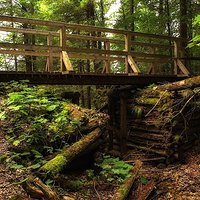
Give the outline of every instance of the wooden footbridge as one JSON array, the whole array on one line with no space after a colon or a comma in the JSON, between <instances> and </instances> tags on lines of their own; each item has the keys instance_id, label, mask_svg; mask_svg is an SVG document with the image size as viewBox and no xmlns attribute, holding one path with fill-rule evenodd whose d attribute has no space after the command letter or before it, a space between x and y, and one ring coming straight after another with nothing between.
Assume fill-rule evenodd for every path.
<instances>
[{"instance_id":1,"label":"wooden footbridge","mask_svg":"<svg viewBox=\"0 0 200 200\"><path fill-rule=\"evenodd\" d=\"M9 62L7 69L0 65L0 81L4 81L28 79L31 83L52 84L96 85L130 85L134 84L141 85L159 82L180 80L190 75L188 66L191 60L200 60L199 58L192 58L187 56L184 46L188 40L181 38L134 32L123 30L96 27L92 26L75 24L69 24L61 22L49 21L6 16L0 16L0 34L6 36L12 32L11 38L9 42L3 41L0 42L0 55L8 56L12 56L19 61L25 64L14 67L14 61Z\"/></svg>"}]
</instances>

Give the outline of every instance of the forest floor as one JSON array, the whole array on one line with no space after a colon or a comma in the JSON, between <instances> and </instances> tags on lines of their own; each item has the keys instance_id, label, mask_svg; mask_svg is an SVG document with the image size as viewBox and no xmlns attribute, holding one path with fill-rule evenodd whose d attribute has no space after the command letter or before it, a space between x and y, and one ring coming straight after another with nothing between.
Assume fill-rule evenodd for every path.
<instances>
[{"instance_id":1,"label":"forest floor","mask_svg":"<svg viewBox=\"0 0 200 200\"><path fill-rule=\"evenodd\" d=\"M14 196L17 197L17 195L23 196L22 197L22 199L26 200L30 199L25 192L21 186L17 184L17 180L21 179L24 175L25 176L20 170L12 171L7 168L4 164L0 164L0 200L9 200L13 198ZM1 155L7 152L8 145L6 141L2 132L0 130L0 155Z\"/></svg>"},{"instance_id":2,"label":"forest floor","mask_svg":"<svg viewBox=\"0 0 200 200\"><path fill-rule=\"evenodd\" d=\"M139 176L133 187L133 189L129 198L131 200L142 200L143 195L145 190L151 185L155 183L155 185L152 193L147 199L151 200L155 199L164 200L196 200L200 199L200 149L199 145L194 147L187 153L183 164L177 163L172 165L156 164L144 163ZM25 176L20 170L12 171L7 168L2 164L0 164L0 200L7 200L11 199L26 200L31 199L25 192L17 183L20 178ZM90 188L90 193L93 189L93 194L89 197L87 197L88 200L93 199L98 199L105 200L112 199L113 193L113 188L108 188L100 186L99 187L98 183L92 188ZM7 152L7 144L4 137L2 133L0 133L0 155ZM140 152L132 151L131 153L134 159L142 158L140 156ZM81 195L74 194L75 199L87 200ZM145 178L148 182L145 184L141 177ZM19 193L20 198L16 198Z\"/></svg>"}]
</instances>

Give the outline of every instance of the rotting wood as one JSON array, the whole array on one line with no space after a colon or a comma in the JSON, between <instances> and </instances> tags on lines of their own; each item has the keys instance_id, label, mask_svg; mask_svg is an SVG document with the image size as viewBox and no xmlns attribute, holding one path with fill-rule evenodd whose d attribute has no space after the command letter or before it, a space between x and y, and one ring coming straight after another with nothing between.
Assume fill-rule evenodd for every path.
<instances>
[{"instance_id":1,"label":"rotting wood","mask_svg":"<svg viewBox=\"0 0 200 200\"><path fill-rule=\"evenodd\" d=\"M200 76L196 76L191 78L186 79L176 82L165 84L166 85L157 86L158 89L163 90L168 90L173 91L187 89L189 88L192 89L196 87L199 87L200 85Z\"/></svg>"},{"instance_id":2,"label":"rotting wood","mask_svg":"<svg viewBox=\"0 0 200 200\"><path fill-rule=\"evenodd\" d=\"M142 162L138 160L137 161L136 159L135 164L131 173L131 176L127 178L121 186L117 190L114 196L113 195L113 200L125 200L129 193L131 188L137 177L139 171L142 166Z\"/></svg>"},{"instance_id":3,"label":"rotting wood","mask_svg":"<svg viewBox=\"0 0 200 200\"><path fill-rule=\"evenodd\" d=\"M49 187L44 184L39 178L35 177L29 177L27 181L23 182L22 185L23 189L33 198L44 200L74 200L73 198L66 196L61 197L54 191Z\"/></svg>"},{"instance_id":4,"label":"rotting wood","mask_svg":"<svg viewBox=\"0 0 200 200\"><path fill-rule=\"evenodd\" d=\"M137 188L137 193L136 200L144 200L148 199L149 196L155 188L156 185L154 181L151 181L149 182L145 185L139 185L138 190Z\"/></svg>"},{"instance_id":5,"label":"rotting wood","mask_svg":"<svg viewBox=\"0 0 200 200\"><path fill-rule=\"evenodd\" d=\"M183 153L184 146L191 144L200 137L199 133L200 127L198 123L199 117L199 105L200 91L198 87L200 86L200 76L181 81L162 85L152 86L138 90L130 89L127 93L128 101L127 99L128 114L127 112L128 136L127 145L128 147L142 150L148 153L153 153L156 157L161 156L166 158L166 160L172 160L181 158L184 152ZM119 127L120 118L119 95L124 91L120 91L118 97L116 95L116 102L114 123L118 129ZM114 137L119 145L119 136L116 133Z\"/></svg>"}]
</instances>

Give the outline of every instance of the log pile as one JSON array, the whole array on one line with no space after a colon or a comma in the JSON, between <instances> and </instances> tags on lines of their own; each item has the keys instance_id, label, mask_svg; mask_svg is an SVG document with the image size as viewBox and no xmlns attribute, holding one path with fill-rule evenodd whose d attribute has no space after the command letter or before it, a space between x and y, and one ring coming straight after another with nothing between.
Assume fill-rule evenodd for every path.
<instances>
[{"instance_id":1,"label":"log pile","mask_svg":"<svg viewBox=\"0 0 200 200\"><path fill-rule=\"evenodd\" d=\"M200 126L199 122L200 116L200 88L197 87L200 86L199 76L170 84L161 85L161 86L152 85L144 89L137 90L133 89L126 92L127 96L127 134L126 138L128 147L140 149L153 154L157 156L172 159L172 160L180 158L183 152L191 146L193 145L200 135ZM116 109L115 113L118 117L115 118L115 124L120 124L120 114L119 109ZM118 108L120 103L116 104Z\"/></svg>"}]
</instances>

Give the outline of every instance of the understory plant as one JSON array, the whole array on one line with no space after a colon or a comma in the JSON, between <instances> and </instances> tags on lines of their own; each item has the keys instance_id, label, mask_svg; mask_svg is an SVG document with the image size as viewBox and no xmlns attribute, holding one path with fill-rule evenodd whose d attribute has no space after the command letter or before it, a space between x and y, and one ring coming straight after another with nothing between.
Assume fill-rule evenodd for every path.
<instances>
[{"instance_id":1,"label":"understory plant","mask_svg":"<svg viewBox=\"0 0 200 200\"><path fill-rule=\"evenodd\" d=\"M30 87L26 82L12 82L12 83L0 85L1 101L0 118L4 133L6 133L6 138L10 145L10 152L0 157L7 162L11 168L27 168L36 169L45 163L45 155L51 155L70 143L70 138L75 135L79 134L79 128L82 122L71 117L69 110L70 106L69 107L70 102L64 99L55 96L43 87L34 86Z\"/></svg>"},{"instance_id":2,"label":"understory plant","mask_svg":"<svg viewBox=\"0 0 200 200\"><path fill-rule=\"evenodd\" d=\"M103 159L97 160L99 161L95 163L96 168L93 170L87 170L87 174L89 178L93 179L97 179L105 182L119 184L123 182L124 180L130 176L130 173L133 168L133 166L124 162L125 161L121 160L117 157L113 157L109 155L105 155L101 158ZM98 173L96 172L97 170L98 172ZM97 168L98 170L95 169Z\"/></svg>"}]
</instances>

